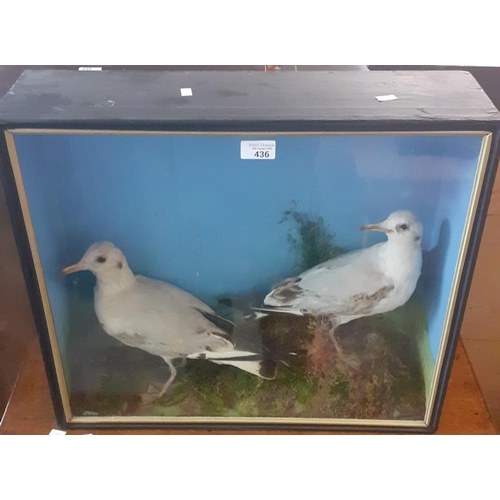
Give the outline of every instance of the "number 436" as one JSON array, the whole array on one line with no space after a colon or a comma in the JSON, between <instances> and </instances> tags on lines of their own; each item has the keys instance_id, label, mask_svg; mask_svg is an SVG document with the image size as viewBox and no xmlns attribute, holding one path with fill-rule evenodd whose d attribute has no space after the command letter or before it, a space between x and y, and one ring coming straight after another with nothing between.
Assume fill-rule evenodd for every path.
<instances>
[{"instance_id":1,"label":"number 436","mask_svg":"<svg viewBox=\"0 0 500 500\"><path fill-rule=\"evenodd\" d=\"M258 151L253 155L257 158L269 158L270 154L269 155L269 151Z\"/></svg>"}]
</instances>

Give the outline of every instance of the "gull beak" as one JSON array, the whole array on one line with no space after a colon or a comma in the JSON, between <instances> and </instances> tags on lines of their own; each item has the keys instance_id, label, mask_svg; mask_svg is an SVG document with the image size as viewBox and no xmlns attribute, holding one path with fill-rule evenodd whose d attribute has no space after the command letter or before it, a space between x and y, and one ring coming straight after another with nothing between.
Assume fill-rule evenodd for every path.
<instances>
[{"instance_id":1,"label":"gull beak","mask_svg":"<svg viewBox=\"0 0 500 500\"><path fill-rule=\"evenodd\" d=\"M73 265L67 267L61 270L61 272L62 274L67 275L84 269L80 262Z\"/></svg>"},{"instance_id":2,"label":"gull beak","mask_svg":"<svg viewBox=\"0 0 500 500\"><path fill-rule=\"evenodd\" d=\"M368 224L361 227L360 226L360 230L366 230L377 231L386 233L387 231L382 225L382 223L378 223L376 224Z\"/></svg>"}]
</instances>

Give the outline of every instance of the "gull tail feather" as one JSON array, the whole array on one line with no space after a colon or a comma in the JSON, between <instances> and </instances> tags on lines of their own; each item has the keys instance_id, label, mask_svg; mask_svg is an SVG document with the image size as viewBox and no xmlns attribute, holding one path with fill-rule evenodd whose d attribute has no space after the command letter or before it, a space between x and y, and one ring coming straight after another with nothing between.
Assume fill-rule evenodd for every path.
<instances>
[{"instance_id":1,"label":"gull tail feather","mask_svg":"<svg viewBox=\"0 0 500 500\"><path fill-rule=\"evenodd\" d=\"M284 308L274 307L253 307L252 310L256 315L258 317L263 317L268 316L272 314L283 314L300 316L304 316L308 314L308 312L303 310L283 307Z\"/></svg>"},{"instance_id":2,"label":"gull tail feather","mask_svg":"<svg viewBox=\"0 0 500 500\"><path fill-rule=\"evenodd\" d=\"M247 351L239 350L234 350L227 352L207 352L188 355L187 357L191 359L205 359L216 364L225 365L232 365L242 370L266 379L273 379L276 377L278 362L270 358L266 358L262 355ZM286 366L288 364L282 363Z\"/></svg>"},{"instance_id":3,"label":"gull tail feather","mask_svg":"<svg viewBox=\"0 0 500 500\"><path fill-rule=\"evenodd\" d=\"M225 298L219 299L219 303L225 307L230 308L231 312L237 319L234 323L238 323L238 319L245 322L250 322L255 321L274 313L293 314L291 315L303 316L308 313L300 310L300 309L278 305L274 305L266 304L261 307L262 299L252 301L246 300L237 297L235 298L227 297Z\"/></svg>"},{"instance_id":4,"label":"gull tail feather","mask_svg":"<svg viewBox=\"0 0 500 500\"><path fill-rule=\"evenodd\" d=\"M219 365L230 365L257 376L258 377L268 380L275 380L278 367L278 364L272 360L267 360L262 358L253 360L237 358L235 359L211 359L210 361Z\"/></svg>"}]
</instances>

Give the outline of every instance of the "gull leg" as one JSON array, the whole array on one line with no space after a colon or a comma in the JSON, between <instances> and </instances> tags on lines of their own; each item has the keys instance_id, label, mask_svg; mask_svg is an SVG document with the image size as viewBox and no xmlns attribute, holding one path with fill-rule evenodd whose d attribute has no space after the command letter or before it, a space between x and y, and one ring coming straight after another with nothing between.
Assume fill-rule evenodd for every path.
<instances>
[{"instance_id":1,"label":"gull leg","mask_svg":"<svg viewBox=\"0 0 500 500\"><path fill-rule=\"evenodd\" d=\"M166 383L162 389L158 396L158 398L162 397L166 392L174 380L177 374L177 371L173 364L171 359L169 358L163 358L169 367L170 371L170 376Z\"/></svg>"},{"instance_id":2,"label":"gull leg","mask_svg":"<svg viewBox=\"0 0 500 500\"><path fill-rule=\"evenodd\" d=\"M336 338L335 333L336 330L339 325L338 324L334 319L330 319L329 322L330 324L329 335L337 352L340 356L343 356L343 351L341 347Z\"/></svg>"},{"instance_id":3,"label":"gull leg","mask_svg":"<svg viewBox=\"0 0 500 500\"><path fill-rule=\"evenodd\" d=\"M184 369L186 365L187 359L188 358L184 357L182 359L181 357L181 362L179 366L179 368Z\"/></svg>"},{"instance_id":4,"label":"gull leg","mask_svg":"<svg viewBox=\"0 0 500 500\"><path fill-rule=\"evenodd\" d=\"M335 331L339 325L334 319L330 319L330 324L329 335L335 348L337 352L339 357L339 361L354 369L355 370L360 371L360 362L359 358L355 353L348 355L344 354L343 350L338 341L335 335Z\"/></svg>"},{"instance_id":5,"label":"gull leg","mask_svg":"<svg viewBox=\"0 0 500 500\"><path fill-rule=\"evenodd\" d=\"M335 332L334 331L330 331L329 334L335 348L337 352L340 356L343 356L343 351L335 336Z\"/></svg>"}]
</instances>

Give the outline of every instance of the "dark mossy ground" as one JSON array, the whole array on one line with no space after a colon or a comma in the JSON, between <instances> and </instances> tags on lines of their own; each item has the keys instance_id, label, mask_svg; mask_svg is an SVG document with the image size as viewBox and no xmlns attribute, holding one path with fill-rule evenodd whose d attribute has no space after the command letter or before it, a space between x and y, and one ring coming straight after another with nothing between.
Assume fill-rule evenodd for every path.
<instances>
[{"instance_id":1,"label":"dark mossy ground","mask_svg":"<svg viewBox=\"0 0 500 500\"><path fill-rule=\"evenodd\" d=\"M339 356L328 334L328 320L321 318L275 315L261 319L257 331L260 344L286 361L288 366L281 364L274 380L265 380L231 366L219 366L204 360L188 360L184 368L179 368L174 384L163 398L154 400L146 392L158 391L169 377L169 371L162 359L122 345L98 331L82 341L81 346L96 346L88 359L78 365L78 373L73 373L72 409L76 415L89 415L271 417L295 417L353 419L424 419L426 396L421 348L427 341L425 309L414 297L408 304L388 314L363 318L341 326L337 331L336 336L343 350L343 356ZM293 272L299 272L342 253L342 249L333 244L333 235L320 217L297 211L297 203L293 202L281 221L291 223L288 241L291 249L297 256L297 265ZM245 296L234 302L245 303Z\"/></svg>"},{"instance_id":2,"label":"dark mossy ground","mask_svg":"<svg viewBox=\"0 0 500 500\"><path fill-rule=\"evenodd\" d=\"M168 368L161 359L125 346L110 346L101 358L101 372L101 387L94 395L74 394L72 400L74 414L125 415L185 416L237 416L378 419L422 419L425 411L425 388L415 338L398 329L397 318L389 315L364 318L342 326L336 333L344 353L343 357L338 355L329 338L327 320L277 315L261 319L260 330L264 344L274 351L297 352L296 356L287 356L288 366L281 365L274 380L264 380L233 367L216 365L205 360L188 360L184 368L180 368L173 386L164 398L145 403L139 394L145 395L152 384L159 389L169 376ZM407 313L414 314L418 307L409 307Z\"/></svg>"}]
</instances>

